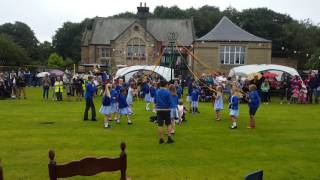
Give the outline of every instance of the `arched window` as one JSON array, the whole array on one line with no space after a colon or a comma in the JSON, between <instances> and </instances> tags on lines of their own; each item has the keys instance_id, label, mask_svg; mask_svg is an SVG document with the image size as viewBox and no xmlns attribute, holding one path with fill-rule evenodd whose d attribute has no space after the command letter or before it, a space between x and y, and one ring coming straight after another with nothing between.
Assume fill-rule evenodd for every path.
<instances>
[{"instance_id":1,"label":"arched window","mask_svg":"<svg viewBox=\"0 0 320 180\"><path fill-rule=\"evenodd\" d=\"M127 45L127 57L130 58L137 58L142 59L140 58L145 58L145 44L143 40L139 38L134 38L130 40Z\"/></svg>"}]
</instances>

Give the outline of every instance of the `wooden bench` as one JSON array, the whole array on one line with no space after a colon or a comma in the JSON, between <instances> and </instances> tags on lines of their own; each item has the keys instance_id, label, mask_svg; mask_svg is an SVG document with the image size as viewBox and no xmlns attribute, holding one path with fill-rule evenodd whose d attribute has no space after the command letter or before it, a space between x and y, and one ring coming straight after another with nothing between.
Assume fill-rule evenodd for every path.
<instances>
[{"instance_id":1,"label":"wooden bench","mask_svg":"<svg viewBox=\"0 0 320 180\"><path fill-rule=\"evenodd\" d=\"M4 180L3 173L2 165L1 160L0 158L0 180Z\"/></svg>"},{"instance_id":2,"label":"wooden bench","mask_svg":"<svg viewBox=\"0 0 320 180\"><path fill-rule=\"evenodd\" d=\"M52 150L49 151L49 162L48 167L50 180L56 180L59 178L64 178L71 177L79 175L80 176L92 176L102 172L118 171L119 170L121 171L121 175L120 180L127 180L126 176L127 162L127 157L125 152L126 144L122 142L120 146L121 148L121 153L119 158L98 158L90 157L77 161L73 161L69 163L65 164L58 165L55 161L55 152Z\"/></svg>"}]
</instances>

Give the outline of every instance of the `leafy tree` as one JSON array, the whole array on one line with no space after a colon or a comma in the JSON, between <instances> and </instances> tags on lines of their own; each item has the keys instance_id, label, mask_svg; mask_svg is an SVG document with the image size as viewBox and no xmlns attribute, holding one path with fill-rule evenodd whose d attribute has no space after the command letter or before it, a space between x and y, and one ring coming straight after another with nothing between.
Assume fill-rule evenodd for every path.
<instances>
[{"instance_id":1,"label":"leafy tree","mask_svg":"<svg viewBox=\"0 0 320 180\"><path fill-rule=\"evenodd\" d=\"M80 54L82 35L82 34L86 28L89 29L93 28L92 27L93 21L92 19L85 19L80 23L76 23L68 22L64 23L62 27L57 30L56 33L53 38L52 43L55 51L64 58L68 57L72 59L74 63L78 63L79 62L81 57Z\"/></svg>"},{"instance_id":2,"label":"leafy tree","mask_svg":"<svg viewBox=\"0 0 320 180\"><path fill-rule=\"evenodd\" d=\"M113 17L124 18L137 18L137 15L135 13L129 12L124 12L126 13L121 13L113 16Z\"/></svg>"},{"instance_id":3,"label":"leafy tree","mask_svg":"<svg viewBox=\"0 0 320 180\"><path fill-rule=\"evenodd\" d=\"M65 65L65 62L61 56L60 57L57 53L53 53L49 56L48 63L48 67L51 68L61 68L65 67L66 63Z\"/></svg>"},{"instance_id":4,"label":"leafy tree","mask_svg":"<svg viewBox=\"0 0 320 180\"><path fill-rule=\"evenodd\" d=\"M47 41L42 42L44 43L40 43L38 47L37 46L37 50L39 55L39 61L37 61L41 64L45 64L49 63L47 62L50 55L50 54L54 52L54 50L51 43Z\"/></svg>"},{"instance_id":5,"label":"leafy tree","mask_svg":"<svg viewBox=\"0 0 320 180\"><path fill-rule=\"evenodd\" d=\"M8 66L6 65L13 66L17 66L25 64L28 60L28 57L26 51L21 47L15 43L12 39L12 38L7 35L4 34L0 34L0 65L3 65Z\"/></svg>"},{"instance_id":6,"label":"leafy tree","mask_svg":"<svg viewBox=\"0 0 320 180\"><path fill-rule=\"evenodd\" d=\"M320 48L318 47L311 56L306 65L307 68L312 69L320 69Z\"/></svg>"},{"instance_id":7,"label":"leafy tree","mask_svg":"<svg viewBox=\"0 0 320 180\"><path fill-rule=\"evenodd\" d=\"M3 33L8 35L11 36L14 41L19 45L26 50L27 54L30 58L27 60L34 60L39 58L37 50L36 51L39 42L35 36L35 35L31 28L26 24L22 22L18 22L18 21L13 24L9 23L6 23L0 26L0 33ZM25 62L26 64L30 62Z\"/></svg>"}]
</instances>

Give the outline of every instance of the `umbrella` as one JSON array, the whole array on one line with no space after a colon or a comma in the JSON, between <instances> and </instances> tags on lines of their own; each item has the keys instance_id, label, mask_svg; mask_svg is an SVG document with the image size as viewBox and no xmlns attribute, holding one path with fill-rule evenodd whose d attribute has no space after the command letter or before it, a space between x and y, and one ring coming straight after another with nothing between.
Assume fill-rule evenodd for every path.
<instances>
[{"instance_id":1,"label":"umbrella","mask_svg":"<svg viewBox=\"0 0 320 180\"><path fill-rule=\"evenodd\" d=\"M49 75L51 74L48 72L40 72L42 73L38 73L36 76L36 77L41 78L45 77L46 74Z\"/></svg>"},{"instance_id":2,"label":"umbrella","mask_svg":"<svg viewBox=\"0 0 320 180\"><path fill-rule=\"evenodd\" d=\"M258 72L254 73L248 74L248 79L251 80L255 79L257 76L257 79L261 79L262 77L261 73L256 73Z\"/></svg>"},{"instance_id":3,"label":"umbrella","mask_svg":"<svg viewBox=\"0 0 320 180\"><path fill-rule=\"evenodd\" d=\"M58 76L63 76L64 74L64 72L60 70L51 70L50 73L51 75Z\"/></svg>"},{"instance_id":4,"label":"umbrella","mask_svg":"<svg viewBox=\"0 0 320 180\"><path fill-rule=\"evenodd\" d=\"M270 72L267 72L263 74L263 77L268 78L274 78L278 76L278 74Z\"/></svg>"}]
</instances>

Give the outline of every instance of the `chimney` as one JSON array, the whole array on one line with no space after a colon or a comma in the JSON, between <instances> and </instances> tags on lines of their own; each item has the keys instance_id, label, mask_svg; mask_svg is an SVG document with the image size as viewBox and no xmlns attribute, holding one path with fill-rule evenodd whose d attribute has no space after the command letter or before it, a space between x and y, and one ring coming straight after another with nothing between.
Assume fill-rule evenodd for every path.
<instances>
[{"instance_id":1,"label":"chimney","mask_svg":"<svg viewBox=\"0 0 320 180\"><path fill-rule=\"evenodd\" d=\"M145 28L146 28L147 21L147 17L148 18L150 14L149 11L149 6L148 8L145 2L143 7L142 4L142 2L140 2L140 6L138 7L137 8L138 12L137 10L137 15L141 25Z\"/></svg>"},{"instance_id":2,"label":"chimney","mask_svg":"<svg viewBox=\"0 0 320 180\"><path fill-rule=\"evenodd\" d=\"M149 6L148 8L145 2L143 7L142 4L142 2L140 2L140 6L138 7L137 8L138 12L137 13L139 19L145 19L150 15L149 10Z\"/></svg>"}]
</instances>

